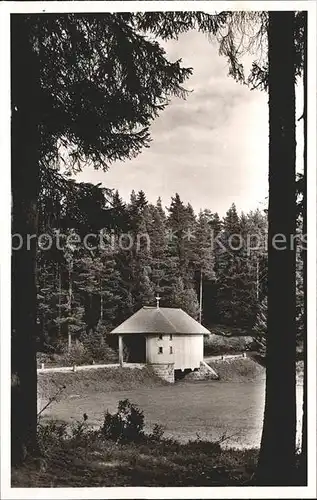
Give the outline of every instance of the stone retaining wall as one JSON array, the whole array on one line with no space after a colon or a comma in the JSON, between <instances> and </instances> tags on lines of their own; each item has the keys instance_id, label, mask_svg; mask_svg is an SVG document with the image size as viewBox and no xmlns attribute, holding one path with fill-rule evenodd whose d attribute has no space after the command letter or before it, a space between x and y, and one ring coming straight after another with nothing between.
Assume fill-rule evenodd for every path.
<instances>
[{"instance_id":1,"label":"stone retaining wall","mask_svg":"<svg viewBox=\"0 0 317 500\"><path fill-rule=\"evenodd\" d=\"M174 363L159 363L161 364L156 363L152 363L148 366L152 367L153 371L157 376L166 381L170 383L174 383L175 382L174 369Z\"/></svg>"}]
</instances>

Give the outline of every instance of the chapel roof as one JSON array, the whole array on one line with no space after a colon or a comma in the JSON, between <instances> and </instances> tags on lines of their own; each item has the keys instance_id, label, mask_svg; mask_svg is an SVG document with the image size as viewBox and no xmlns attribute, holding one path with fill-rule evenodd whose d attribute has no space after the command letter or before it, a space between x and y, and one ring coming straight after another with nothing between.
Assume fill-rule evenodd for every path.
<instances>
[{"instance_id":1,"label":"chapel roof","mask_svg":"<svg viewBox=\"0 0 317 500\"><path fill-rule=\"evenodd\" d=\"M122 323L111 332L111 334L198 334L209 334L210 332L202 325L180 308L156 307L144 306Z\"/></svg>"}]
</instances>

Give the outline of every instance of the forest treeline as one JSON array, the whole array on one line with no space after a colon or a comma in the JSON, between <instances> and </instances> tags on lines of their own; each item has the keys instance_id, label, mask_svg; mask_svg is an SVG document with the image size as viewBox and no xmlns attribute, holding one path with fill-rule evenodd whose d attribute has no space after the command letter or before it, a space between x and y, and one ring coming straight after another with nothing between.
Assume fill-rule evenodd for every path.
<instances>
[{"instance_id":1,"label":"forest treeline","mask_svg":"<svg viewBox=\"0 0 317 500\"><path fill-rule=\"evenodd\" d=\"M208 327L214 324L223 324L243 333L253 333L262 347L266 329L267 287L267 212L258 210L239 214L233 203L223 218L208 208L195 213L193 207L176 193L167 208L163 206L159 197L155 205L147 201L144 191L132 192L128 204L123 201L118 193L91 184L77 183L67 180L67 189L55 191L54 196L42 195L41 235L38 240L37 263L38 315L37 321L39 350L58 351L65 348L70 341L103 337L143 305L156 305L155 297L159 294L161 306L181 308ZM299 271L298 316L300 325L302 295Z\"/></svg>"}]
</instances>

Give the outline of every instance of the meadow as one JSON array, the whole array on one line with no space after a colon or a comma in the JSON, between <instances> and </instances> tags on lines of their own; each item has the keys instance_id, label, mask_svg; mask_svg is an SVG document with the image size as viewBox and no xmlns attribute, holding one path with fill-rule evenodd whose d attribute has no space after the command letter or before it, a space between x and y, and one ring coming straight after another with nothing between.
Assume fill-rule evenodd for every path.
<instances>
[{"instance_id":1,"label":"meadow","mask_svg":"<svg viewBox=\"0 0 317 500\"><path fill-rule=\"evenodd\" d=\"M101 424L106 410L114 412L120 399L127 398L142 409L149 427L157 423L164 426L164 436L172 437L182 442L199 437L210 440L217 440L226 437L225 443L231 446L248 447L259 446L263 409L264 384L258 383L243 383L210 381L206 382L191 382L183 381L171 386L160 386L143 389L136 389L124 391L100 392L92 394L72 394L65 399L51 405L44 414L48 418L69 422L74 422L81 419L83 414L87 413L89 423L97 427Z\"/></svg>"},{"instance_id":2,"label":"meadow","mask_svg":"<svg viewBox=\"0 0 317 500\"><path fill-rule=\"evenodd\" d=\"M241 374L234 380L230 379L227 366L225 372L223 368L223 380L215 381L191 381L183 380L170 385L150 377L148 373L142 374L143 370L133 371L133 375L119 370L98 371L91 373L76 373L40 374L41 396L40 407L46 403L48 391L52 396L53 388L62 382L67 386L58 401L52 403L43 414L44 419L54 419L70 423L80 420L85 412L88 416L88 422L96 428L102 423L105 411L114 412L119 400L127 398L141 408L144 412L146 422L149 428L156 423L164 427L164 436L174 438L182 443L198 437L214 441L222 440L224 446L244 448L258 447L260 443L264 404L264 395L265 383L263 370L258 371L254 379L250 381L250 372ZM302 387L298 384L297 389L299 402L298 407L298 414L301 410ZM220 362L217 367L219 371Z\"/></svg>"},{"instance_id":3,"label":"meadow","mask_svg":"<svg viewBox=\"0 0 317 500\"><path fill-rule=\"evenodd\" d=\"M254 485L264 406L264 369L250 359L226 361L217 360L212 363L221 377L218 381L191 381L186 378L171 385L157 378L150 369L109 368L78 372L39 373L39 408L43 407L59 388L64 387L57 400L52 402L42 414L39 427L39 441L43 456L36 459L29 458L23 465L12 470L12 485L17 487L100 486L217 486ZM135 404L143 411L145 419L144 438L139 441L118 442L103 438L101 431L105 412L117 413L118 402L125 399ZM298 384L298 416L301 409L302 385ZM164 428L164 435L159 435L154 435L155 423ZM303 479L294 475L294 484L302 484Z\"/></svg>"}]
</instances>

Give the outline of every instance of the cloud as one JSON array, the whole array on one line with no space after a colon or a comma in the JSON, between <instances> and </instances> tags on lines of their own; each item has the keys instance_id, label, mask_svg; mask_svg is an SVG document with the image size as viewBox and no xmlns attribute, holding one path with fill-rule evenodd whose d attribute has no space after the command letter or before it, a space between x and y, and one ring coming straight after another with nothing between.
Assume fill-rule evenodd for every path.
<instances>
[{"instance_id":1,"label":"cloud","mask_svg":"<svg viewBox=\"0 0 317 500\"><path fill-rule=\"evenodd\" d=\"M186 100L172 98L171 102L151 126L152 141L150 147L142 152L138 157L130 161L115 163L107 173L86 170L79 176L81 181L100 182L107 186L118 189L123 197L127 199L132 189L143 189L153 203L161 195L165 204L169 204L170 198L177 191L185 202L190 202L197 211L201 208L209 208L223 215L233 201L242 210L255 209L267 194L267 167L268 133L267 96L257 91L250 91L247 87L235 82L229 77L225 59L219 56L216 45L209 42L203 34L193 31L179 37L178 41L170 41L164 45L170 60L182 59L184 65L193 67L193 74L185 85L191 91Z\"/></svg>"}]
</instances>

